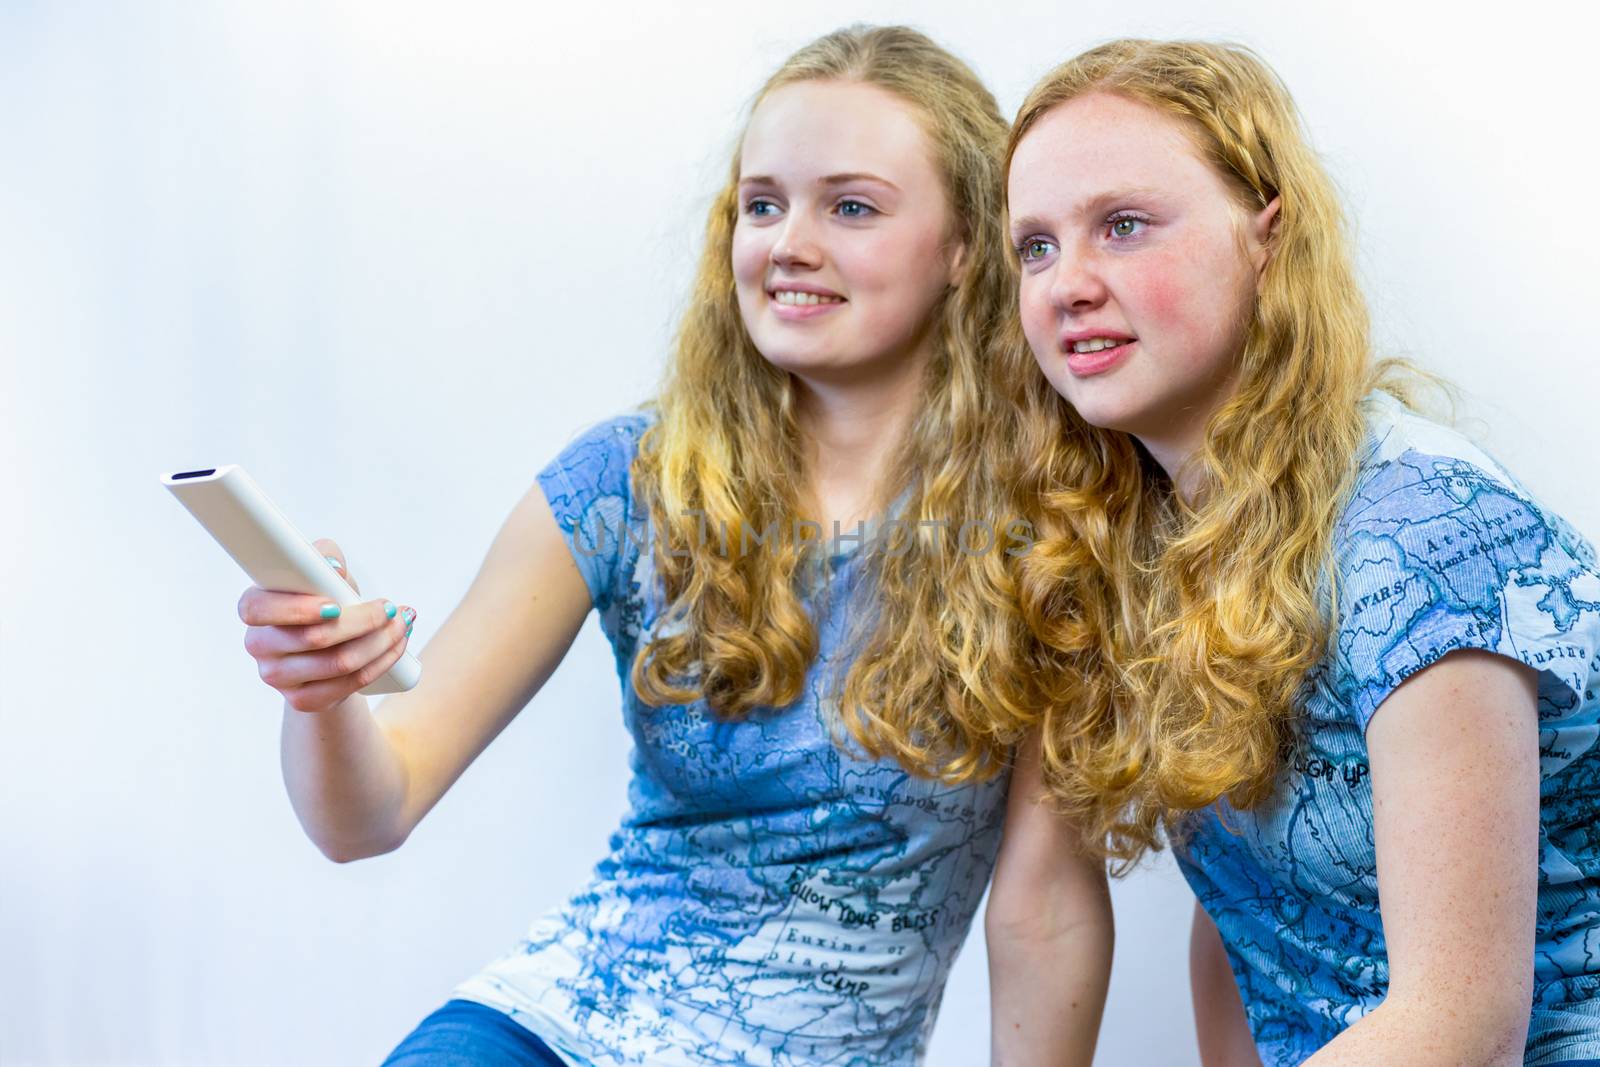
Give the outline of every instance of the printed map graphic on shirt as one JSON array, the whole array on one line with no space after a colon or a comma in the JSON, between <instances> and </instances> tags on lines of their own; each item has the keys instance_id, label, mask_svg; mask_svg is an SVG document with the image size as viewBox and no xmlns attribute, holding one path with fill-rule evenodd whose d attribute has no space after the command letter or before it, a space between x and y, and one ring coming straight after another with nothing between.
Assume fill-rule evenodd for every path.
<instances>
[{"instance_id":1,"label":"printed map graphic on shirt","mask_svg":"<svg viewBox=\"0 0 1600 1067\"><path fill-rule=\"evenodd\" d=\"M819 654L801 698L785 709L760 709L743 722L722 721L701 703L656 709L640 702L627 681L637 649L662 610L643 518L632 498L627 472L647 420L635 416L606 422L576 441L539 478L587 585L616 658L625 721L634 739L628 813L588 885L534 925L518 948L457 989L455 994L505 1010L575 1064L914 1064L923 1052L944 981L984 891L996 851L1006 783L954 787L914 778L889 761L872 761L831 737L830 671L839 667L861 577L856 554L841 555L807 601L818 623Z\"/></svg>"},{"instance_id":2,"label":"printed map graphic on shirt","mask_svg":"<svg viewBox=\"0 0 1600 1067\"><path fill-rule=\"evenodd\" d=\"M1402 681L1458 648L1487 649L1538 668L1541 792L1535 1010L1529 1027L1528 1064L1600 1055L1600 842L1595 809L1600 792L1600 748L1595 745L1600 714L1600 582L1594 551L1560 518L1544 510L1488 457L1453 432L1425 421L1384 396L1369 401L1372 444L1341 522L1337 547L1338 625L1331 654L1307 677L1300 737L1290 766L1270 803L1246 813L1222 805L1195 818L1191 836L1176 849L1181 868L1223 934L1264 1064L1275 1067L1298 1064L1380 1003L1389 988L1388 960L1379 916L1370 773L1364 731L1381 703Z\"/></svg>"},{"instance_id":3,"label":"printed map graphic on shirt","mask_svg":"<svg viewBox=\"0 0 1600 1067\"><path fill-rule=\"evenodd\" d=\"M1600 589L1593 588L1592 562L1575 536L1502 481L1466 461L1407 453L1385 465L1359 490L1346 515L1350 526L1345 567L1347 619L1339 630L1339 645L1345 682L1360 687L1349 695L1365 719L1401 680L1458 647L1498 648L1507 635L1507 614L1536 617L1535 630L1552 636L1570 632L1585 611L1600 611ZM1531 650L1527 662L1575 682L1587 668L1587 651L1581 644L1556 644Z\"/></svg>"}]
</instances>

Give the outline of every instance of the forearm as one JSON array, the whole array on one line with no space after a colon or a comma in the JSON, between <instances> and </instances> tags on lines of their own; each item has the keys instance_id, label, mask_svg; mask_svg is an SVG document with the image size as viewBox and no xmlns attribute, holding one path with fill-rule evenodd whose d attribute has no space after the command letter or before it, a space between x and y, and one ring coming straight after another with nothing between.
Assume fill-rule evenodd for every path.
<instances>
[{"instance_id":1,"label":"forearm","mask_svg":"<svg viewBox=\"0 0 1600 1067\"><path fill-rule=\"evenodd\" d=\"M1308 1059L1304 1067L1519 1067L1523 1063L1527 1013L1517 1015L1520 1025L1500 1012L1498 1024L1493 1009L1469 1005L1446 1006L1390 998Z\"/></svg>"},{"instance_id":2,"label":"forearm","mask_svg":"<svg viewBox=\"0 0 1600 1067\"><path fill-rule=\"evenodd\" d=\"M991 924L987 932L991 1005L991 1060L993 1067L1025 1067L1036 1064L1052 1067L1088 1067L1092 1063L1109 982L1114 940L1113 926L1108 915L1068 925L1054 933L1026 923Z\"/></svg>"},{"instance_id":3,"label":"forearm","mask_svg":"<svg viewBox=\"0 0 1600 1067\"><path fill-rule=\"evenodd\" d=\"M1221 938L1213 922L1197 901L1192 924L1190 951L1190 985L1200 1059L1203 1067L1261 1067L1240 993Z\"/></svg>"},{"instance_id":4,"label":"forearm","mask_svg":"<svg viewBox=\"0 0 1600 1067\"><path fill-rule=\"evenodd\" d=\"M1522 1064L1533 995L1535 924L1538 890L1540 773L1537 708L1538 676L1530 667L1470 648L1453 653L1409 678L1385 700L1366 729L1372 788L1372 827L1389 983L1384 1001L1307 1061L1308 1067L1509 1067Z\"/></svg>"},{"instance_id":5,"label":"forearm","mask_svg":"<svg viewBox=\"0 0 1600 1067\"><path fill-rule=\"evenodd\" d=\"M403 761L375 719L365 698L357 692L335 707L320 712L301 712L285 703L281 737L281 760L284 780L292 806L308 836L328 858L341 862L383 854L399 846L411 828L403 825L407 779Z\"/></svg>"}]
</instances>

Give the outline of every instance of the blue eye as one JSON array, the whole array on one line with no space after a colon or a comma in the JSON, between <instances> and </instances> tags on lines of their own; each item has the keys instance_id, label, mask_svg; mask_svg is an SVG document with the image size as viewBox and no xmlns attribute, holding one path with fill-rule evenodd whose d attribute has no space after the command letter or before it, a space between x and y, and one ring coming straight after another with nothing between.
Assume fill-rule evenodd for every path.
<instances>
[{"instance_id":1,"label":"blue eye","mask_svg":"<svg viewBox=\"0 0 1600 1067\"><path fill-rule=\"evenodd\" d=\"M861 218L876 213L876 209L859 200L844 200L839 203L836 209L841 216L849 218Z\"/></svg>"},{"instance_id":2,"label":"blue eye","mask_svg":"<svg viewBox=\"0 0 1600 1067\"><path fill-rule=\"evenodd\" d=\"M1056 250L1052 242L1039 238L1032 238L1022 242L1016 249L1017 253L1023 262L1029 262L1041 260Z\"/></svg>"},{"instance_id":3,"label":"blue eye","mask_svg":"<svg viewBox=\"0 0 1600 1067\"><path fill-rule=\"evenodd\" d=\"M756 199L748 202L745 207L745 213L755 217L766 217L777 212L777 205L766 199Z\"/></svg>"}]
</instances>

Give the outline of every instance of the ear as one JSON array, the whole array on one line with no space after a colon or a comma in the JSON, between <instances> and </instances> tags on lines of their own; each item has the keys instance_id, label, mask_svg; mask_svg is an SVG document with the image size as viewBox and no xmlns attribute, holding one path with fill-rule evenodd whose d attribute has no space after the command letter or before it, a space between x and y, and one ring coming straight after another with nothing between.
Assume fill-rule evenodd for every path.
<instances>
[{"instance_id":1,"label":"ear","mask_svg":"<svg viewBox=\"0 0 1600 1067\"><path fill-rule=\"evenodd\" d=\"M967 252L967 245L965 241L959 241L954 244L950 254L950 260L948 274L948 285L953 288L959 287L964 277L964 269Z\"/></svg>"},{"instance_id":2,"label":"ear","mask_svg":"<svg viewBox=\"0 0 1600 1067\"><path fill-rule=\"evenodd\" d=\"M1278 222L1281 197L1275 195L1268 204L1252 217L1250 224L1250 230L1252 241L1252 255L1258 281L1271 257L1271 239L1275 232Z\"/></svg>"}]
</instances>

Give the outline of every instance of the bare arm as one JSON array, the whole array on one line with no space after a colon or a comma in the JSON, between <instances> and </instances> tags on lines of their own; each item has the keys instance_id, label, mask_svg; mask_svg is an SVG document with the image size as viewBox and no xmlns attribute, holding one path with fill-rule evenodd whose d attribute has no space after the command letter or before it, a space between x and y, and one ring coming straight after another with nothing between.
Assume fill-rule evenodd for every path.
<instances>
[{"instance_id":1,"label":"bare arm","mask_svg":"<svg viewBox=\"0 0 1600 1067\"><path fill-rule=\"evenodd\" d=\"M1190 982L1199 1051L1203 1067L1262 1067L1249 1027L1241 996L1218 929L1197 901L1192 922L1190 953Z\"/></svg>"},{"instance_id":2,"label":"bare arm","mask_svg":"<svg viewBox=\"0 0 1600 1067\"><path fill-rule=\"evenodd\" d=\"M503 525L469 591L420 656L425 669L416 689L383 698L374 711L356 689L380 675L403 648L403 638L352 676L350 667L375 655L394 622L369 632L363 627L384 622L374 604L361 604L333 622L298 626L253 625L246 642L262 664L263 677L286 695L280 747L284 778L291 802L308 835L328 857L342 862L380 854L398 847L450 786L556 670L591 607L590 596L539 486L526 493ZM292 606L256 589L241 602L241 616L254 623ZM274 641L283 649L304 649L272 656ZM308 639L325 647L304 648ZM315 611L314 604L293 609Z\"/></svg>"},{"instance_id":3,"label":"bare arm","mask_svg":"<svg viewBox=\"0 0 1600 1067\"><path fill-rule=\"evenodd\" d=\"M1535 671L1506 658L1475 650L1453 653L1403 683L1384 703L1366 731L1372 775L1375 840L1383 922L1390 969L1390 990L1383 1003L1308 1060L1306 1067L1512 1067L1522 1064L1532 995L1539 791Z\"/></svg>"},{"instance_id":4,"label":"bare arm","mask_svg":"<svg viewBox=\"0 0 1600 1067\"><path fill-rule=\"evenodd\" d=\"M1109 981L1114 939L1114 922L1103 860L1084 856L1076 827L1045 804L1037 737L1031 737L1020 746L1011 784L1001 848L985 917L991 992L991 1054L993 1067L1023 1067L1034 1064L1056 1067L1088 1067L1092 1062Z\"/></svg>"}]
</instances>

